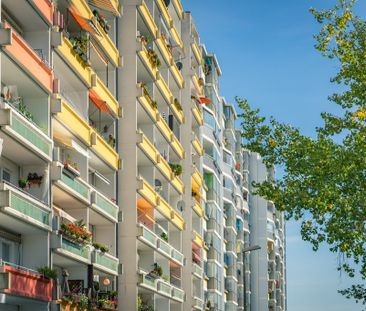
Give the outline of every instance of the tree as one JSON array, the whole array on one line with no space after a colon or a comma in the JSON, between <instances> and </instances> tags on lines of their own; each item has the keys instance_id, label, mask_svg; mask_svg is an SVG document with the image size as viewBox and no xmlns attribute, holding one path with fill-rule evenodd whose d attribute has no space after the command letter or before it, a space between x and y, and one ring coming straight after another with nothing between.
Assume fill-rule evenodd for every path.
<instances>
[{"instance_id":1,"label":"tree","mask_svg":"<svg viewBox=\"0 0 366 311\"><path fill-rule=\"evenodd\" d=\"M257 194L275 202L278 209L285 211L286 218L301 221L301 234L303 239L310 242L315 252L321 243L327 243L331 252L337 253L339 257L338 270L346 272L351 278L359 274L362 279L366 278L366 68L366 22L354 13L355 0L339 0L334 8L322 11L310 10L322 27L316 38L316 49L325 56L338 64L339 70L331 81L341 86L344 91L330 96L328 100L342 108L342 114L321 113L324 125L316 129L315 139L304 135L295 127L281 123L272 118L268 120L260 115L260 111L251 108L247 100L236 98L241 111L240 115L243 134L243 147L259 153L268 167L274 165L283 167L283 176L274 183L270 181L254 184ZM366 305L366 287L361 284L339 292Z\"/></svg>"}]
</instances>

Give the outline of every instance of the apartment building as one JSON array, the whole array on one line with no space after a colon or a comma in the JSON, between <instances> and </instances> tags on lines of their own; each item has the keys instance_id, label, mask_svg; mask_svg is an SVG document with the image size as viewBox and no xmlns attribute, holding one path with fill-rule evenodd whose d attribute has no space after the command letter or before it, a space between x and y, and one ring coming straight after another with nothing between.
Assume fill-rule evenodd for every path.
<instances>
[{"instance_id":1,"label":"apartment building","mask_svg":"<svg viewBox=\"0 0 366 311\"><path fill-rule=\"evenodd\" d=\"M249 235L254 223L248 197L252 154L241 149L241 132L235 129L236 109L221 97L219 87L220 67L215 55L208 52L202 44L191 13L184 12L180 0L1 0L0 51L1 55L0 152L0 311L87 310L111 310L132 311L250 310L253 301L251 258L242 252L249 244ZM284 310L285 304L283 218L272 205L274 227L273 250L268 259L274 260L274 275L283 278L270 300L271 310ZM271 272L266 286L276 280Z\"/></svg>"},{"instance_id":2,"label":"apartment building","mask_svg":"<svg viewBox=\"0 0 366 311\"><path fill-rule=\"evenodd\" d=\"M251 268L251 277L250 281L251 287L251 310L256 311L262 310L279 311L286 310L286 271L285 224L284 215L278 211L272 201L268 201L261 197L254 195L250 196L251 211L250 218L251 229L250 240L251 245L260 245L261 249L252 253L250 258ZM249 173L250 186L252 181L259 182L274 179L274 169L266 167L257 153L249 153Z\"/></svg>"}]
</instances>

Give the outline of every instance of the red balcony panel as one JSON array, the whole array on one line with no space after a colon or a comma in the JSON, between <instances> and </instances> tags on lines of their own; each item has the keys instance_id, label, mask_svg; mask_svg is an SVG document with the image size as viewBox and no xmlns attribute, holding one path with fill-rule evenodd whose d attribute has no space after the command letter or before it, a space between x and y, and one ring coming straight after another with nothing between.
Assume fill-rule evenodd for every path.
<instances>
[{"instance_id":1,"label":"red balcony panel","mask_svg":"<svg viewBox=\"0 0 366 311\"><path fill-rule=\"evenodd\" d=\"M4 46L3 50L12 58L27 72L38 81L43 88L50 93L52 92L53 74L52 70L44 63L36 53L28 44L9 24L5 22L5 29L11 29L11 43Z\"/></svg>"},{"instance_id":2,"label":"red balcony panel","mask_svg":"<svg viewBox=\"0 0 366 311\"><path fill-rule=\"evenodd\" d=\"M53 3L49 0L32 0L33 3L36 8L42 15L49 25L52 25L53 21L53 17L54 7Z\"/></svg>"},{"instance_id":3,"label":"red balcony panel","mask_svg":"<svg viewBox=\"0 0 366 311\"><path fill-rule=\"evenodd\" d=\"M26 271L19 269L10 266L4 265L1 270L0 275L2 275L2 279L0 291L8 294L26 297L39 300L46 301L52 301L52 288L53 284L52 280L43 277L37 274Z\"/></svg>"}]
</instances>

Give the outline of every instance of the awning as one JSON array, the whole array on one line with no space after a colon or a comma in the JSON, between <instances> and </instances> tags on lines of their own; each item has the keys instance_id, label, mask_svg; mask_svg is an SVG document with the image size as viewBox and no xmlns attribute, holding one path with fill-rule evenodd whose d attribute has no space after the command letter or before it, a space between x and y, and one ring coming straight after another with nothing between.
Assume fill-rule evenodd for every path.
<instances>
[{"instance_id":1,"label":"awning","mask_svg":"<svg viewBox=\"0 0 366 311\"><path fill-rule=\"evenodd\" d=\"M89 91L89 96L90 100L94 103L97 108L104 112L109 113L110 113L110 111L105 101L104 101L92 90Z\"/></svg>"},{"instance_id":2,"label":"awning","mask_svg":"<svg viewBox=\"0 0 366 311\"><path fill-rule=\"evenodd\" d=\"M118 11L118 7L117 7L112 4L113 0L89 0L89 2L90 4L103 10L109 11L115 15L120 15Z\"/></svg>"},{"instance_id":3,"label":"awning","mask_svg":"<svg viewBox=\"0 0 366 311\"><path fill-rule=\"evenodd\" d=\"M86 150L76 142L70 137L68 137L57 131L54 131L53 134L53 139L59 144L65 148L71 149L77 152L87 158L91 158L90 157L87 150Z\"/></svg>"},{"instance_id":4,"label":"awning","mask_svg":"<svg viewBox=\"0 0 366 311\"><path fill-rule=\"evenodd\" d=\"M69 8L69 11L72 16L82 29L90 33L94 33L99 34L99 33L95 27L92 22L88 17L82 16L74 4L71 4Z\"/></svg>"},{"instance_id":5,"label":"awning","mask_svg":"<svg viewBox=\"0 0 366 311\"><path fill-rule=\"evenodd\" d=\"M199 103L202 104L211 104L211 100L205 97L199 97L198 100Z\"/></svg>"},{"instance_id":6,"label":"awning","mask_svg":"<svg viewBox=\"0 0 366 311\"><path fill-rule=\"evenodd\" d=\"M77 220L70 215L61 209L57 207L54 204L53 208L57 215L73 223Z\"/></svg>"}]
</instances>

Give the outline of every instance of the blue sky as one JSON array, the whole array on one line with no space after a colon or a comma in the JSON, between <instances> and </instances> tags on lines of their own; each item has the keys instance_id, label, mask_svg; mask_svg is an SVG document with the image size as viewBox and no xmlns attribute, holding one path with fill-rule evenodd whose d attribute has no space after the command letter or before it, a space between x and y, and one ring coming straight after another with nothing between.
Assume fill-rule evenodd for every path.
<instances>
[{"instance_id":1,"label":"blue sky","mask_svg":"<svg viewBox=\"0 0 366 311\"><path fill-rule=\"evenodd\" d=\"M312 135L316 126L321 124L320 111L337 111L335 107L327 101L327 96L335 91L335 86L330 84L329 79L335 73L337 68L335 64L324 58L313 48L314 42L312 35L320 29L307 9L312 8L330 7L337 0L225 0L182 0L184 8L192 12L201 36L208 50L216 53L223 72L221 83L221 94L233 102L236 95L247 98L253 106L260 108L266 116L272 115L281 121L291 123L301 128L305 134ZM302 241L299 235L299 224L289 221L287 230L288 311L360 311L362 307L344 298L337 293L337 289L346 287L351 283L336 271L337 256L328 252L325 246L317 253L312 252L310 244ZM357 7L359 14L366 12L366 2L361 0Z\"/></svg>"}]
</instances>

